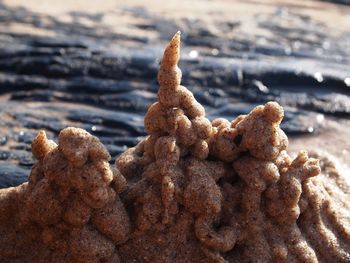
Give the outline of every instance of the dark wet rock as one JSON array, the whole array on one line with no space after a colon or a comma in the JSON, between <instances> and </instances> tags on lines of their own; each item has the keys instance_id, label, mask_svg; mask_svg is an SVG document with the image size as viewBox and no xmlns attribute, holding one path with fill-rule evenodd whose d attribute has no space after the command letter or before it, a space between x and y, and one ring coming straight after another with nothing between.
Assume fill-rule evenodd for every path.
<instances>
[{"instance_id":1,"label":"dark wet rock","mask_svg":"<svg viewBox=\"0 0 350 263\"><path fill-rule=\"evenodd\" d=\"M105 14L86 14L82 12L71 12L72 22L63 22L53 17L32 12L24 8L11 8L0 2L0 26L18 23L53 32L55 36L41 36L8 31L0 31L0 187L19 184L27 178L29 169L34 161L30 152L30 143L40 129L45 129L50 139L57 139L58 132L69 125L83 128L100 138L112 155L113 159L127 148L136 144L144 134L143 116L150 104L155 101L158 87L156 79L159 60L165 43L174 32L182 29L183 51L180 66L183 72L183 84L188 87L205 107L209 118L224 117L230 119L247 112L257 105L270 100L278 100L285 108L285 118L282 124L284 130L290 134L322 133L324 115L346 118L350 117L350 78L349 74L350 52L348 47L350 33L330 32L327 25L285 8L277 8L273 14L258 13L251 22L266 34L242 33L242 21L236 20L212 22L209 26L206 20L185 18L173 20L157 16L146 8L128 6L114 11L141 18L145 22L129 25L131 29L143 29L144 35L114 33L111 29L103 25L92 27L84 25L79 21L86 19L99 23ZM152 37L147 32L155 33L157 37Z\"/></svg>"},{"instance_id":2,"label":"dark wet rock","mask_svg":"<svg viewBox=\"0 0 350 263\"><path fill-rule=\"evenodd\" d=\"M29 174L30 170L21 168L17 165L9 163L4 162L0 162L0 168L1 166L0 172L0 176L1 180L0 181L0 188L4 188L21 184L21 183L25 182Z\"/></svg>"}]
</instances>

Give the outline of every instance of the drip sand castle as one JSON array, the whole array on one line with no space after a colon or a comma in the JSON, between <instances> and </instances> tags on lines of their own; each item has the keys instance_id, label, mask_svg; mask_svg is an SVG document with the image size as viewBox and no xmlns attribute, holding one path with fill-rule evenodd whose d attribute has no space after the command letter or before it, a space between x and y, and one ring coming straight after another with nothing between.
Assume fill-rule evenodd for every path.
<instances>
[{"instance_id":1,"label":"drip sand castle","mask_svg":"<svg viewBox=\"0 0 350 263\"><path fill-rule=\"evenodd\" d=\"M111 263L132 262L350 262L350 188L329 159L322 157L320 162L301 150L294 160L287 153L288 138L279 127L284 114L281 106L275 102L269 102L252 110L249 114L240 116L233 120L217 119L210 121L205 117L205 111L188 89L181 85L181 70L177 67L180 49L180 33L177 33L166 48L158 76L159 86L158 101L150 106L145 117L145 128L149 135L133 148L129 149L118 158L114 168L109 165L110 155L98 139L80 128L65 128L59 135L58 145L47 138L42 130L32 144L32 151L37 160L31 171L28 182L17 187L0 190L0 262L107 262Z\"/></svg>"}]
</instances>

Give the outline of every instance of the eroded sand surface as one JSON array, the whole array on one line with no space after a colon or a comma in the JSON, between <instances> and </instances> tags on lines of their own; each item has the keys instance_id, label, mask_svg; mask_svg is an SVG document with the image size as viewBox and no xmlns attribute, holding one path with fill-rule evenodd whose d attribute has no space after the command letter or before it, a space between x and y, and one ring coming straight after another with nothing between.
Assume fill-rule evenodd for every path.
<instances>
[{"instance_id":1,"label":"eroded sand surface","mask_svg":"<svg viewBox=\"0 0 350 263\"><path fill-rule=\"evenodd\" d=\"M109 166L110 155L98 139L80 128L67 128L60 131L58 144L48 139L42 130L32 143L32 151L37 161L33 167L28 182L17 187L0 190L0 258L2 262L329 262L350 262L350 228L349 205L350 188L341 172L328 156L311 153L317 159L309 157L307 151L300 151L294 159L287 154L288 138L279 126L284 116L284 110L278 103L272 101L256 107L246 115L241 115L231 121L221 118L210 121L206 118L205 109L187 88L181 85L182 72L177 66L180 53L180 33L177 33L166 47L158 75L159 88L157 99L148 109L144 121L148 136L117 158L116 168Z\"/></svg>"}]
</instances>

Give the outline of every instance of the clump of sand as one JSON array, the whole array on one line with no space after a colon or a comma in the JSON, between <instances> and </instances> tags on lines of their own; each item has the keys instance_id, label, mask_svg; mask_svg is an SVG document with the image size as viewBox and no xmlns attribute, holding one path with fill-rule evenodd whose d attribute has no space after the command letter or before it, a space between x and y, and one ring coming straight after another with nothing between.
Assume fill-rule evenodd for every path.
<instances>
[{"instance_id":1,"label":"clump of sand","mask_svg":"<svg viewBox=\"0 0 350 263\"><path fill-rule=\"evenodd\" d=\"M158 101L150 106L145 117L145 128L149 135L136 146L127 150L116 161L117 169L109 165L110 155L98 139L80 128L66 128L60 132L58 145L47 139L44 132L40 132L32 144L32 152L38 161L33 167L28 183L12 188L0 190L0 262L211 262L350 262L350 189L332 161L322 157L320 162L301 150L294 160L287 153L288 138L279 127L284 115L283 109L277 102L268 102L233 120L217 119L210 121L205 117L205 111L187 88L181 85L181 71L177 66L180 55L180 33L177 33L166 48L158 76L159 85Z\"/></svg>"}]
</instances>

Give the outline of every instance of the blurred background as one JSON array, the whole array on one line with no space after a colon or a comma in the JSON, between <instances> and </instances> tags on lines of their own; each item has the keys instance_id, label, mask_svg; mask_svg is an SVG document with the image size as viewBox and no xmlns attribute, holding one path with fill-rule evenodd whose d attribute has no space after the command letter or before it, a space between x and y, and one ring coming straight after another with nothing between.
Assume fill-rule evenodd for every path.
<instances>
[{"instance_id":1,"label":"blurred background","mask_svg":"<svg viewBox=\"0 0 350 263\"><path fill-rule=\"evenodd\" d=\"M350 124L350 0L317 1L309 0L189 0L102 1L72 0L49 1L36 0L0 0L0 187L13 186L25 181L34 162L30 150L30 143L40 129L44 129L50 139L56 139L60 130L68 126L80 127L99 137L114 158L124 150L135 145L144 135L143 118L148 106L155 101L158 87L156 77L160 59L165 45L179 29L182 33L182 49L180 66L183 73L183 84L193 92L197 100L205 106L209 118L224 117L231 120L240 114L246 113L257 105L275 99L285 107L285 117L282 126L290 137L290 151L301 149L317 149L335 155L343 165L350 163Z\"/></svg>"}]
</instances>

